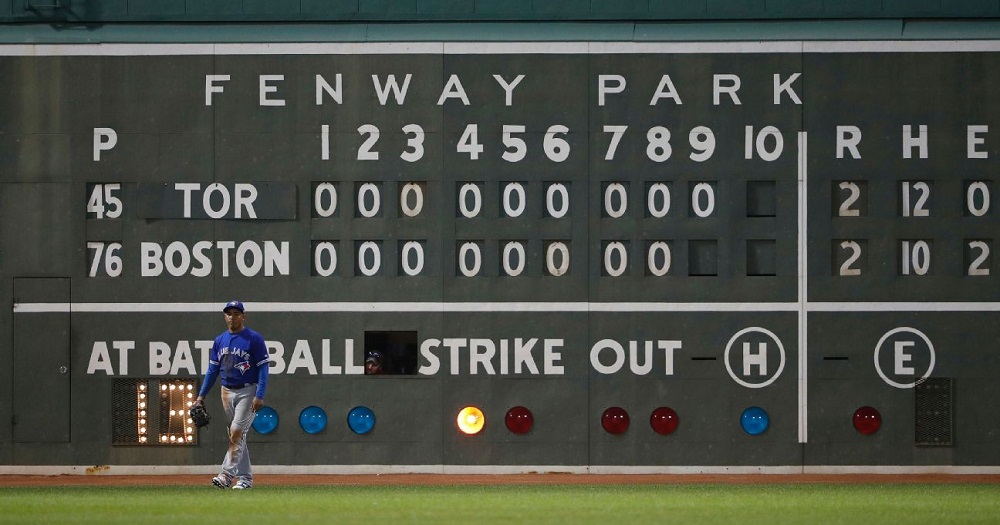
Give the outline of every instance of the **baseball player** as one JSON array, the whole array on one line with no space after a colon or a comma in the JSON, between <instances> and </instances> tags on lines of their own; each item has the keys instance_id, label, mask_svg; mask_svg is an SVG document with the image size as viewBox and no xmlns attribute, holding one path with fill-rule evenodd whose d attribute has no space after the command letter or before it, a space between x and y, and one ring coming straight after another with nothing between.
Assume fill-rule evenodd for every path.
<instances>
[{"instance_id":1,"label":"baseball player","mask_svg":"<svg viewBox=\"0 0 1000 525\"><path fill-rule=\"evenodd\" d=\"M213 386L217 378L221 376L221 397L228 424L229 444L222 466L222 472L211 480L218 488L249 489L253 484L250 459L246 441L246 434L250 428L256 413L262 407L269 373L268 354L263 336L245 326L245 310L242 302L233 299L223 307L224 317L228 329L216 337L210 352L208 369L194 405L203 405L205 396Z\"/></svg>"}]
</instances>

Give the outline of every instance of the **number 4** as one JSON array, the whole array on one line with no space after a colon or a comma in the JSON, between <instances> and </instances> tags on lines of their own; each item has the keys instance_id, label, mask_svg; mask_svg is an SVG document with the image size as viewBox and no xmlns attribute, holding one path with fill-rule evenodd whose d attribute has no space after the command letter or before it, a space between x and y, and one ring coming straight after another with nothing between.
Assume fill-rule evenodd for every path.
<instances>
[{"instance_id":1,"label":"number 4","mask_svg":"<svg viewBox=\"0 0 1000 525\"><path fill-rule=\"evenodd\" d=\"M478 124L468 124L465 129L456 147L456 151L460 153L468 153L471 160L477 160L484 149L483 145L478 142Z\"/></svg>"}]
</instances>

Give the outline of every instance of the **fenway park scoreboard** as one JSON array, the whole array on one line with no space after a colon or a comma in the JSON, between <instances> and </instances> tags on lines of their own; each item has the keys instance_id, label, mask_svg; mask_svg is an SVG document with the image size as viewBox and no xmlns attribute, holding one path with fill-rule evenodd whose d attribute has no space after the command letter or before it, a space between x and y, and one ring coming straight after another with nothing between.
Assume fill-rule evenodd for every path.
<instances>
[{"instance_id":1,"label":"fenway park scoreboard","mask_svg":"<svg viewBox=\"0 0 1000 525\"><path fill-rule=\"evenodd\" d=\"M265 335L272 360L266 412L252 434L255 462L280 465L435 465L500 469L550 465L571 467L997 464L998 408L984 402L997 396L1000 290L996 265L1000 47L991 42L815 43L752 44L486 43L0 46L0 205L4 215L1 270L13 305L11 348L1 353L12 384L0 453L5 464L212 464L224 449L224 424L196 431L186 422L186 406L207 365L210 342L222 329L221 305L234 298L247 303L248 324ZM363 362L376 351L386 359L389 375L365 376Z\"/></svg>"}]
</instances>

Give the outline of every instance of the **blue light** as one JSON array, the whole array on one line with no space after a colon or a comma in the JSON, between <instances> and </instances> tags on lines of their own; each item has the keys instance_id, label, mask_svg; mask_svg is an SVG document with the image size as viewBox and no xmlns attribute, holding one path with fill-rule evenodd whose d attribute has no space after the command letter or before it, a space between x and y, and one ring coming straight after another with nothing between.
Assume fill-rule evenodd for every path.
<instances>
[{"instance_id":1,"label":"blue light","mask_svg":"<svg viewBox=\"0 0 1000 525\"><path fill-rule=\"evenodd\" d=\"M769 425L769 417L766 411L759 407L754 406L746 409L741 416L741 425L744 431L750 435L758 435L766 431Z\"/></svg>"},{"instance_id":2,"label":"blue light","mask_svg":"<svg viewBox=\"0 0 1000 525\"><path fill-rule=\"evenodd\" d=\"M374 412L369 408L365 406L357 406L350 410L347 418L348 426L354 433L362 435L370 432L374 427L376 420Z\"/></svg>"},{"instance_id":3,"label":"blue light","mask_svg":"<svg viewBox=\"0 0 1000 525\"><path fill-rule=\"evenodd\" d=\"M322 408L315 406L309 406L302 410L300 414L299 421L300 427L306 432L310 434L316 434L325 430L327 423L327 416L325 412Z\"/></svg>"},{"instance_id":4,"label":"blue light","mask_svg":"<svg viewBox=\"0 0 1000 525\"><path fill-rule=\"evenodd\" d=\"M254 430L261 434L270 434L277 428L279 419L277 412L272 408L268 406L263 406L256 414L252 426Z\"/></svg>"}]
</instances>

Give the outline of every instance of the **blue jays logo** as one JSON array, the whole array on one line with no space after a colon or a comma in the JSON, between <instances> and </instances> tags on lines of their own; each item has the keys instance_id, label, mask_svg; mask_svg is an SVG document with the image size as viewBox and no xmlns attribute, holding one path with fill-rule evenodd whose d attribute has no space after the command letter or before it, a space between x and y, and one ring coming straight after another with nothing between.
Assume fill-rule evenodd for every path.
<instances>
[{"instance_id":1,"label":"blue jays logo","mask_svg":"<svg viewBox=\"0 0 1000 525\"><path fill-rule=\"evenodd\" d=\"M242 374L244 374L248 371L250 367L250 363L245 361L235 365L235 368L239 370Z\"/></svg>"}]
</instances>

